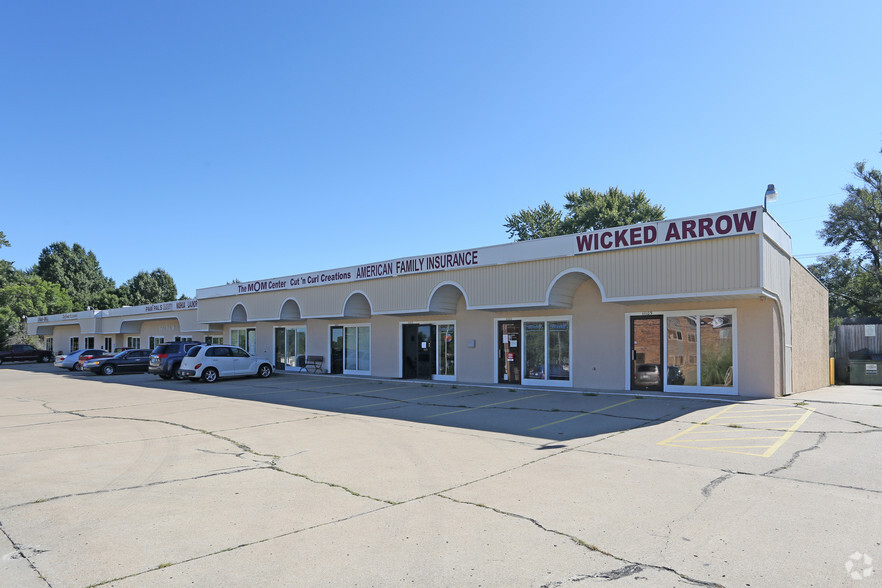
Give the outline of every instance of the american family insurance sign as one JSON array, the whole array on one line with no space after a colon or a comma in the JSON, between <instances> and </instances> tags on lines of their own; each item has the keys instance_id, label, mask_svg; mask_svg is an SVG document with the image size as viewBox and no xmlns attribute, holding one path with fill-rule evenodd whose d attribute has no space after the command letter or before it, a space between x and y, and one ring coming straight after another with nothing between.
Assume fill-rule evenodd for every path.
<instances>
[{"instance_id":1,"label":"american family insurance sign","mask_svg":"<svg viewBox=\"0 0 882 588\"><path fill-rule=\"evenodd\" d=\"M245 294L328 285L338 283L488 266L644 247L761 233L762 229L762 208L758 208L626 226L583 233L445 253L409 257L333 270L232 284L199 290L197 296L204 298Z\"/></svg>"}]
</instances>

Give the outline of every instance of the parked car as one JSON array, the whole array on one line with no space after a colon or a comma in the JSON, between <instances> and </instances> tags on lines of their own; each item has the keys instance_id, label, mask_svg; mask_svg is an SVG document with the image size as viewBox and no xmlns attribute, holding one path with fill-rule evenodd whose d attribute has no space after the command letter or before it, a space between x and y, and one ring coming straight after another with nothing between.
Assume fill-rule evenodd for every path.
<instances>
[{"instance_id":1,"label":"parked car","mask_svg":"<svg viewBox=\"0 0 882 588\"><path fill-rule=\"evenodd\" d=\"M54 360L52 351L38 349L32 345L24 344L15 344L7 347L0 351L0 366L5 362L26 361L38 361L44 363Z\"/></svg>"},{"instance_id":2,"label":"parked car","mask_svg":"<svg viewBox=\"0 0 882 588\"><path fill-rule=\"evenodd\" d=\"M84 353L79 356L78 361L78 366L74 367L76 371L83 371L85 362L94 359L112 357L116 353L104 350L99 350L99 353Z\"/></svg>"},{"instance_id":3,"label":"parked car","mask_svg":"<svg viewBox=\"0 0 882 588\"><path fill-rule=\"evenodd\" d=\"M636 368L636 372L634 377L634 381L637 386L649 388L652 387L657 387L661 385L661 373L662 369L659 364L638 364Z\"/></svg>"},{"instance_id":4,"label":"parked car","mask_svg":"<svg viewBox=\"0 0 882 588\"><path fill-rule=\"evenodd\" d=\"M192 348L183 359L179 371L180 378L186 377L193 381L203 380L210 383L215 382L218 378L244 376L257 376L263 378L271 376L273 372L272 362L265 358L252 355L239 347L227 345L202 345Z\"/></svg>"},{"instance_id":5,"label":"parked car","mask_svg":"<svg viewBox=\"0 0 882 588\"><path fill-rule=\"evenodd\" d=\"M685 375L682 369L678 366L668 366L667 384L672 385L681 385L685 384Z\"/></svg>"},{"instance_id":6,"label":"parked car","mask_svg":"<svg viewBox=\"0 0 882 588\"><path fill-rule=\"evenodd\" d=\"M148 373L156 375L163 379L177 378L177 371L184 356L194 347L201 345L201 342L191 341L186 342L171 342L158 345L154 348L149 361Z\"/></svg>"},{"instance_id":7,"label":"parked car","mask_svg":"<svg viewBox=\"0 0 882 588\"><path fill-rule=\"evenodd\" d=\"M73 371L77 371L82 369L79 359L81 355L85 354L94 356L104 353L104 350L98 349L83 349L81 350L74 351L64 356L58 356L63 359L55 361L55 366Z\"/></svg>"},{"instance_id":8,"label":"parked car","mask_svg":"<svg viewBox=\"0 0 882 588\"><path fill-rule=\"evenodd\" d=\"M145 373L148 369L151 351L147 349L134 349L132 350L126 350L109 357L88 359L84 362L83 368L91 371L96 374L102 375L112 375L116 373Z\"/></svg>"}]
</instances>

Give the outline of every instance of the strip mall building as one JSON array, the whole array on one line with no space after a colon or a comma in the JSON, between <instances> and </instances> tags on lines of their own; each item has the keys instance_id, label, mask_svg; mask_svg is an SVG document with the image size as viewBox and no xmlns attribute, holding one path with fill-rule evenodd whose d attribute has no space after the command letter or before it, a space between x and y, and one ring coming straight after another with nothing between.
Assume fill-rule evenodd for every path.
<instances>
[{"instance_id":1,"label":"strip mall building","mask_svg":"<svg viewBox=\"0 0 882 588\"><path fill-rule=\"evenodd\" d=\"M298 356L323 356L325 372L389 378L415 378L583 390L633 390L771 397L818 388L829 384L827 291L792 255L790 237L762 207L439 254L424 255L338 269L199 289L195 299L133 307L28 318L28 334L43 336L57 352L89 347L152 347L161 342L184 339L230 343L275 360L277 369L297 370Z\"/></svg>"}]
</instances>

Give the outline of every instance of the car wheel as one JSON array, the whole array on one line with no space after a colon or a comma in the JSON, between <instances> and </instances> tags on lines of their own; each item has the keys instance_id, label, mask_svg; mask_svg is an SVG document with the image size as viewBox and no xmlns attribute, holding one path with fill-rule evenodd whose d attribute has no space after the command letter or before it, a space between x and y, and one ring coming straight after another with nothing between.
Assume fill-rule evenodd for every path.
<instances>
[{"instance_id":1,"label":"car wheel","mask_svg":"<svg viewBox=\"0 0 882 588\"><path fill-rule=\"evenodd\" d=\"M74 371L82 371L82 365L78 362L76 363L75 363L72 369Z\"/></svg>"},{"instance_id":2,"label":"car wheel","mask_svg":"<svg viewBox=\"0 0 882 588\"><path fill-rule=\"evenodd\" d=\"M218 377L218 372L215 368L209 367L203 371L202 378L206 383L212 383L216 381Z\"/></svg>"},{"instance_id":3,"label":"car wheel","mask_svg":"<svg viewBox=\"0 0 882 588\"><path fill-rule=\"evenodd\" d=\"M4 364L3 363L3 359L4 358L0 357L0 365Z\"/></svg>"},{"instance_id":4,"label":"car wheel","mask_svg":"<svg viewBox=\"0 0 882 588\"><path fill-rule=\"evenodd\" d=\"M173 367L171 377L176 380L180 380L184 378L178 375L178 369L180 368L180 364L175 364Z\"/></svg>"},{"instance_id":5,"label":"car wheel","mask_svg":"<svg viewBox=\"0 0 882 588\"><path fill-rule=\"evenodd\" d=\"M115 366L112 364L107 364L103 366L101 371L105 375L109 376L114 374L115 372Z\"/></svg>"},{"instance_id":6,"label":"car wheel","mask_svg":"<svg viewBox=\"0 0 882 588\"><path fill-rule=\"evenodd\" d=\"M257 376L261 378L266 378L272 376L272 367L268 364L262 364L258 369Z\"/></svg>"},{"instance_id":7,"label":"car wheel","mask_svg":"<svg viewBox=\"0 0 882 588\"><path fill-rule=\"evenodd\" d=\"M40 358L40 362L43 363L48 363L50 360L51 359L47 356L43 356ZM2 360L0 360L0 363L2 363Z\"/></svg>"}]
</instances>

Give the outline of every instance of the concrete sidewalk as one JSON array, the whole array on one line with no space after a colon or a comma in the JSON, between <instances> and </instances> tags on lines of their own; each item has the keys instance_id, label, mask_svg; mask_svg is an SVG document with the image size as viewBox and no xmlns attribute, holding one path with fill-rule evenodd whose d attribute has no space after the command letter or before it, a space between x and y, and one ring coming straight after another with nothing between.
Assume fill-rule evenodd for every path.
<instances>
[{"instance_id":1,"label":"concrete sidewalk","mask_svg":"<svg viewBox=\"0 0 882 588\"><path fill-rule=\"evenodd\" d=\"M882 389L839 387L791 397L741 402L494 388L307 376L235 380L213 385L164 381L145 375L102 377L61 372L50 366L20 365L0 369L0 586L389 586L561 586L616 582L656 586L852 585L854 572L875 583L882 577L863 556L882 562Z\"/></svg>"}]
</instances>

